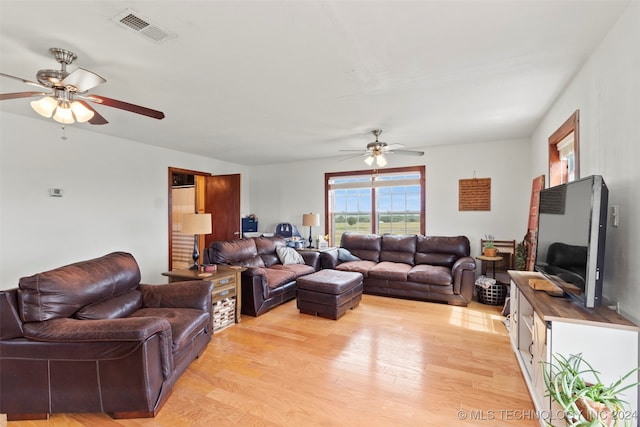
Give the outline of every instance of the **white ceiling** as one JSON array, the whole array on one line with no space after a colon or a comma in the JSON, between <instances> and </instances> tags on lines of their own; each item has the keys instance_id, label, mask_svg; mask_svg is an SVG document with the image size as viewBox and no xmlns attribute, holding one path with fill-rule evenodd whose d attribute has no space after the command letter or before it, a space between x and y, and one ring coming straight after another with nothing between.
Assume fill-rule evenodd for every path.
<instances>
[{"instance_id":1,"label":"white ceiling","mask_svg":"<svg viewBox=\"0 0 640 427\"><path fill-rule=\"evenodd\" d=\"M108 81L89 92L164 111L166 118L160 121L105 106L94 107L111 123L106 125L72 124L92 131L242 164L257 165L341 156L340 149L363 149L373 138L369 131L379 127L385 131L380 140L404 144L408 150L438 145L528 137L549 106L627 7L630 1L526 1L236 1L0 1L0 72L35 81L37 69L60 69L47 50L54 46L74 51L79 57L69 70L82 67L101 75ZM111 21L128 8L176 37L158 44ZM59 124L39 116L29 106L30 99L2 100L0 109L50 122L54 133ZM0 93L34 90L23 83L0 76Z\"/></svg>"}]
</instances>

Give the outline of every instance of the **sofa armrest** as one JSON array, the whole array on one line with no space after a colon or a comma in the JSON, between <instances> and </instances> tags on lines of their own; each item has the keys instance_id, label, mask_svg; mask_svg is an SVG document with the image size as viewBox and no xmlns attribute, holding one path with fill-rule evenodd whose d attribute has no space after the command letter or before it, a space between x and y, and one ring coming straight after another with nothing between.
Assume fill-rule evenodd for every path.
<instances>
[{"instance_id":1,"label":"sofa armrest","mask_svg":"<svg viewBox=\"0 0 640 427\"><path fill-rule=\"evenodd\" d=\"M454 264L452 268L452 274L454 281L453 285L455 294L462 295L469 303L472 299L473 291L475 280L475 273L476 265L475 261L472 257L468 256L459 258Z\"/></svg>"},{"instance_id":2,"label":"sofa armrest","mask_svg":"<svg viewBox=\"0 0 640 427\"><path fill-rule=\"evenodd\" d=\"M211 297L213 290L213 284L208 281L185 281L162 285L149 285L141 284L140 289L143 300L143 307L148 308L188 308L199 309L210 313L212 312Z\"/></svg>"},{"instance_id":3,"label":"sofa armrest","mask_svg":"<svg viewBox=\"0 0 640 427\"><path fill-rule=\"evenodd\" d=\"M316 272L320 269L320 253L315 251L311 251L307 250L308 251L301 251L297 252L300 253L304 260L306 265L313 267Z\"/></svg>"},{"instance_id":4,"label":"sofa armrest","mask_svg":"<svg viewBox=\"0 0 640 427\"><path fill-rule=\"evenodd\" d=\"M242 276L253 277L264 277L266 276L266 272L264 268L260 267L248 267L247 269L242 272Z\"/></svg>"},{"instance_id":5,"label":"sofa armrest","mask_svg":"<svg viewBox=\"0 0 640 427\"><path fill-rule=\"evenodd\" d=\"M331 248L320 253L320 268L325 269L335 269L340 262L338 258L338 248Z\"/></svg>"}]
</instances>

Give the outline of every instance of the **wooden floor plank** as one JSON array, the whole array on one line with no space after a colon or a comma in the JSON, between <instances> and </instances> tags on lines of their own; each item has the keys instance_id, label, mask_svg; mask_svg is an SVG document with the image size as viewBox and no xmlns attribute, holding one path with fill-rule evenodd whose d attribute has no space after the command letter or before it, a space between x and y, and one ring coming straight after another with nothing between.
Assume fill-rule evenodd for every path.
<instances>
[{"instance_id":1,"label":"wooden floor plank","mask_svg":"<svg viewBox=\"0 0 640 427\"><path fill-rule=\"evenodd\" d=\"M103 414L55 414L47 421L9 422L9 427L141 426L146 427L220 426L420 426L442 425L479 426L536 426L535 411L511 347L499 308L475 303L465 307L364 295L360 305L337 321L300 314L293 300L258 318L244 316L241 323L228 328L215 335L203 355L191 365L176 383L172 394L155 419L113 420Z\"/></svg>"}]
</instances>

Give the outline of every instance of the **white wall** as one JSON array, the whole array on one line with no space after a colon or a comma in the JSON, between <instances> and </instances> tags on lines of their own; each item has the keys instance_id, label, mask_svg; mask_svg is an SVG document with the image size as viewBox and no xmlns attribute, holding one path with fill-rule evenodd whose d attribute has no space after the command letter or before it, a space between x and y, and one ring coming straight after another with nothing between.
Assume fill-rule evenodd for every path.
<instances>
[{"instance_id":1,"label":"white wall","mask_svg":"<svg viewBox=\"0 0 640 427\"><path fill-rule=\"evenodd\" d=\"M547 174L548 138L575 110L580 110L580 176L596 174L602 175L609 189L609 206L618 205L620 210L620 227L612 228L610 216L607 230L605 272L603 290L605 298L619 302L621 311L635 322L640 324L640 278L637 267L637 256L640 252L640 169L637 164L640 158L640 74L640 2L631 2L629 7L598 48L553 105L532 136L532 170L534 175Z\"/></svg>"},{"instance_id":2,"label":"white wall","mask_svg":"<svg viewBox=\"0 0 640 427\"><path fill-rule=\"evenodd\" d=\"M513 239L521 241L526 233L532 179L529 170L529 139L476 143L450 146L412 147L426 152L424 157L390 155L388 167L426 165L426 235L466 235L470 240L473 255L480 254L480 240L484 234L494 234L497 239ZM275 225L280 222L289 222L298 226L302 236L308 237L309 227L301 227L303 213L314 212L324 213L324 172L367 169L363 159L359 158L341 162L339 157L291 164L273 165L253 168L251 185L253 213L258 216L260 231L273 232ZM491 211L458 212L458 180L474 177L475 172L476 178L492 178ZM321 214L321 226L313 229L314 236L325 231L324 218Z\"/></svg>"},{"instance_id":3,"label":"white wall","mask_svg":"<svg viewBox=\"0 0 640 427\"><path fill-rule=\"evenodd\" d=\"M68 140L62 141L60 126L51 120L22 117L0 111L0 289L15 287L20 277L119 250L131 252L139 263L144 281L148 283L166 283L166 278L160 275L168 266L168 166L220 174L241 173L246 182L248 168L94 133L72 125L66 129ZM65 191L62 198L49 197L49 187L60 187ZM249 206L248 195L244 195L241 202L243 210Z\"/></svg>"}]
</instances>

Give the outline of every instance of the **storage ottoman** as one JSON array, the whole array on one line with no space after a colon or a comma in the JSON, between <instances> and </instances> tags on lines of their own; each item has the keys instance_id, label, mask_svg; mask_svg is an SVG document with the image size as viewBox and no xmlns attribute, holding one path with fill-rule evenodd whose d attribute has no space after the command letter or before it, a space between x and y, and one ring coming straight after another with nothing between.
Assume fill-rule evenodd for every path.
<instances>
[{"instance_id":1,"label":"storage ottoman","mask_svg":"<svg viewBox=\"0 0 640 427\"><path fill-rule=\"evenodd\" d=\"M296 287L297 307L301 313L315 315L336 320L343 316L347 310L357 307L362 297L363 283L363 277L361 273L340 271L328 269L297 278Z\"/></svg>"}]
</instances>

